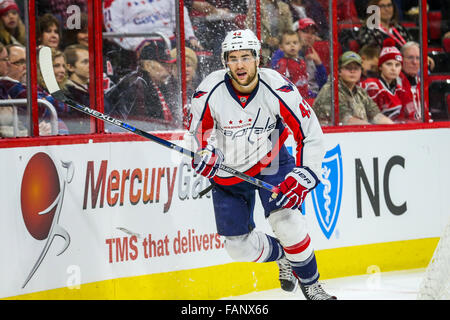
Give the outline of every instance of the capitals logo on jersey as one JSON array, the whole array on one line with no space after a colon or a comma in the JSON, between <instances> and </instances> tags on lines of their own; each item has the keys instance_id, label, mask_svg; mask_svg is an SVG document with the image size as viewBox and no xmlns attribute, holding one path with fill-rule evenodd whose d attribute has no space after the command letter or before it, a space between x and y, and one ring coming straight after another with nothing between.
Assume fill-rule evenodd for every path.
<instances>
[{"instance_id":1,"label":"capitals logo on jersey","mask_svg":"<svg viewBox=\"0 0 450 320\"><path fill-rule=\"evenodd\" d=\"M204 91L196 91L195 93L194 91L193 98L199 98L208 93Z\"/></svg>"},{"instance_id":2,"label":"capitals logo on jersey","mask_svg":"<svg viewBox=\"0 0 450 320\"><path fill-rule=\"evenodd\" d=\"M275 90L278 90L276 91L287 92L285 93L293 91L293 87L289 84L287 84L283 86Z\"/></svg>"},{"instance_id":3,"label":"capitals logo on jersey","mask_svg":"<svg viewBox=\"0 0 450 320\"><path fill-rule=\"evenodd\" d=\"M341 150L339 144L336 147L326 152L322 165L321 175L322 181L312 192L312 200L316 214L317 219L320 227L325 236L329 239L334 231L339 215L342 196L343 176Z\"/></svg>"}]
</instances>

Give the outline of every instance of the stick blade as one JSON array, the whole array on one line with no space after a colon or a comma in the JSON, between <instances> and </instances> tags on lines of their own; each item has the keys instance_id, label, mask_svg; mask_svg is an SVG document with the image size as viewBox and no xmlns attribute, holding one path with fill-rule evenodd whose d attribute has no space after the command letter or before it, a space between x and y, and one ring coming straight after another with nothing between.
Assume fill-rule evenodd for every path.
<instances>
[{"instance_id":1,"label":"stick blade","mask_svg":"<svg viewBox=\"0 0 450 320\"><path fill-rule=\"evenodd\" d=\"M43 79L50 94L52 94L60 90L60 89L55 77L53 68L52 53L50 47L42 46L39 51L39 61L40 69Z\"/></svg>"}]
</instances>

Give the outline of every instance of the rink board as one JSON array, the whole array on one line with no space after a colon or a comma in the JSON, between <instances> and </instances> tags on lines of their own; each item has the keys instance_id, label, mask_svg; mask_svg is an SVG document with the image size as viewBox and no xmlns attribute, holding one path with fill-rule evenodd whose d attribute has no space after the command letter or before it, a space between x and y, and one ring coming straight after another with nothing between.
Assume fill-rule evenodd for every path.
<instances>
[{"instance_id":1,"label":"rink board","mask_svg":"<svg viewBox=\"0 0 450 320\"><path fill-rule=\"evenodd\" d=\"M193 174L187 159L152 142L115 142L0 149L0 164L3 169L0 187L2 202L0 232L2 262L0 266L0 298L35 299L212 299L278 287L276 264L234 263L227 255L222 237L217 235L210 194L200 198L197 193L208 185L206 180ZM322 183L305 201L304 211L317 257L322 279L364 273L426 267L449 214L450 202L448 197L450 170L448 166L450 129L431 129L386 132L367 132L326 134L327 157L324 161ZM255 214L257 229L271 233L270 227L264 219L261 206L257 203ZM290 138L287 145L296 150Z\"/></svg>"}]
</instances>

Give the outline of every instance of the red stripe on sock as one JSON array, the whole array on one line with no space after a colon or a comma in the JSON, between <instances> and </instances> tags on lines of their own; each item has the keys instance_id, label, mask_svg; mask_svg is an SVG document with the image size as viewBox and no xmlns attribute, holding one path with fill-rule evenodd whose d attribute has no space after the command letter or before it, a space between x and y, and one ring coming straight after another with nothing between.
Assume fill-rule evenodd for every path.
<instances>
[{"instance_id":1,"label":"red stripe on sock","mask_svg":"<svg viewBox=\"0 0 450 320\"><path fill-rule=\"evenodd\" d=\"M310 239L309 235L307 235L304 240L294 245L287 247L284 248L284 251L289 254L297 254L302 252L306 250L308 247L310 243Z\"/></svg>"},{"instance_id":2,"label":"red stripe on sock","mask_svg":"<svg viewBox=\"0 0 450 320\"><path fill-rule=\"evenodd\" d=\"M257 262L260 258L262 255L264 251L264 246L263 249L262 249L260 254L257 259L253 260L253 262Z\"/></svg>"}]
</instances>

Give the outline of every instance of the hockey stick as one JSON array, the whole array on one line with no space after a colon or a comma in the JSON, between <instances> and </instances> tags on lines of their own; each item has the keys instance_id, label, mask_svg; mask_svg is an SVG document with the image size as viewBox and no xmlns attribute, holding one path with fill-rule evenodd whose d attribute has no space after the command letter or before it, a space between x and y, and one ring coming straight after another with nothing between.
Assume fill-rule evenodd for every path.
<instances>
[{"instance_id":1,"label":"hockey stick","mask_svg":"<svg viewBox=\"0 0 450 320\"><path fill-rule=\"evenodd\" d=\"M112 117L77 103L66 96L64 92L60 89L54 74L51 50L49 47L42 46L39 51L39 61L41 73L44 81L49 92L54 98L83 113L109 123L153 141L165 147L167 147L192 158L196 155L195 153L168 141L151 134ZM272 198L276 198L279 192L277 187L256 178L247 175L230 167L221 164L219 168L220 169L258 187L260 187L272 192Z\"/></svg>"}]
</instances>

